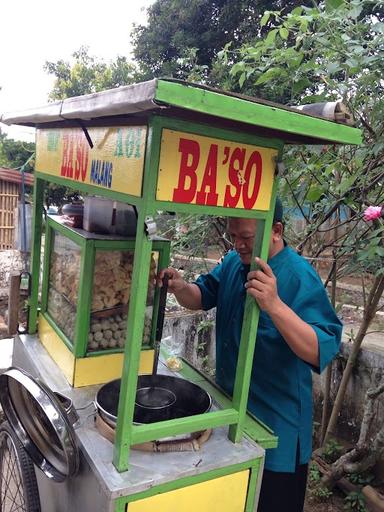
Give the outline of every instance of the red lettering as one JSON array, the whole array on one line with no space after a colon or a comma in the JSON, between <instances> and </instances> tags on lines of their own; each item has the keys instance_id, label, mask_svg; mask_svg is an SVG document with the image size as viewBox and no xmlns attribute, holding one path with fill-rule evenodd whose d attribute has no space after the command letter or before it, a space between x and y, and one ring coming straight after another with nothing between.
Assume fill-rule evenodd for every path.
<instances>
[{"instance_id":1,"label":"red lettering","mask_svg":"<svg viewBox=\"0 0 384 512\"><path fill-rule=\"evenodd\" d=\"M75 173L74 177L77 181L81 176L81 179L84 183L86 176L88 164L88 160L89 152L87 143L78 139L77 142L76 152Z\"/></svg>"},{"instance_id":2,"label":"red lettering","mask_svg":"<svg viewBox=\"0 0 384 512\"><path fill-rule=\"evenodd\" d=\"M69 145L68 134L64 134L63 139L63 154L61 166L61 171L60 169L61 176L66 176L68 163L68 147Z\"/></svg>"},{"instance_id":3,"label":"red lettering","mask_svg":"<svg viewBox=\"0 0 384 512\"><path fill-rule=\"evenodd\" d=\"M225 165L227 164L230 154L230 147L226 146L225 145L224 152L224 158L222 164Z\"/></svg>"},{"instance_id":4,"label":"red lettering","mask_svg":"<svg viewBox=\"0 0 384 512\"><path fill-rule=\"evenodd\" d=\"M244 176L245 183L244 183L242 192L244 208L252 209L257 199L259 193L261 181L262 171L262 157L258 151L254 151L248 160ZM249 195L249 190L253 183L253 189L251 195ZM251 179L253 174L253 168L255 168L255 174L254 179Z\"/></svg>"},{"instance_id":5,"label":"red lettering","mask_svg":"<svg viewBox=\"0 0 384 512\"><path fill-rule=\"evenodd\" d=\"M229 185L226 186L223 206L235 208L239 200L241 192L242 184L239 173L243 168L244 164L246 150L236 147L232 153L229 165L228 172L228 177L231 184L235 188L233 196L231 190L231 186ZM236 162L239 165L235 166Z\"/></svg>"},{"instance_id":6,"label":"red lettering","mask_svg":"<svg viewBox=\"0 0 384 512\"><path fill-rule=\"evenodd\" d=\"M71 136L69 137L68 152L67 169L66 176L72 178L73 176L73 162L74 142L74 138L75 137Z\"/></svg>"},{"instance_id":7,"label":"red lettering","mask_svg":"<svg viewBox=\"0 0 384 512\"><path fill-rule=\"evenodd\" d=\"M61 167L61 175L63 176L73 178L73 158L74 142L72 134L65 134L63 137L63 155Z\"/></svg>"},{"instance_id":8,"label":"red lettering","mask_svg":"<svg viewBox=\"0 0 384 512\"><path fill-rule=\"evenodd\" d=\"M196 170L198 166L200 157L200 148L198 142L192 140L181 138L179 142L179 147L178 149L181 154L178 185L173 192L173 201L185 203L191 203L195 196L197 185L197 179ZM187 186L187 178L189 182L189 186Z\"/></svg>"},{"instance_id":9,"label":"red lettering","mask_svg":"<svg viewBox=\"0 0 384 512\"><path fill-rule=\"evenodd\" d=\"M196 196L196 203L199 204L213 206L217 206L218 196L216 192L217 169L218 155L218 145L212 144L210 148L204 173L201 187L199 191ZM209 192L205 192L208 187Z\"/></svg>"}]
</instances>

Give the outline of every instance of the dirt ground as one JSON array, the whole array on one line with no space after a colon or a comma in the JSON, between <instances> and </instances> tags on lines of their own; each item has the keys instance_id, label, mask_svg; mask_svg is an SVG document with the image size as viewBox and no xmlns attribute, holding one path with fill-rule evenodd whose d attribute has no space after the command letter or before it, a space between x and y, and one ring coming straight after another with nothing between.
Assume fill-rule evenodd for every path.
<instances>
[{"instance_id":1,"label":"dirt ground","mask_svg":"<svg viewBox=\"0 0 384 512\"><path fill-rule=\"evenodd\" d=\"M307 492L308 495L305 503L304 512L345 512L344 503L344 497L337 492L339 491L335 491L330 497L321 501L319 499L312 496Z\"/></svg>"}]
</instances>

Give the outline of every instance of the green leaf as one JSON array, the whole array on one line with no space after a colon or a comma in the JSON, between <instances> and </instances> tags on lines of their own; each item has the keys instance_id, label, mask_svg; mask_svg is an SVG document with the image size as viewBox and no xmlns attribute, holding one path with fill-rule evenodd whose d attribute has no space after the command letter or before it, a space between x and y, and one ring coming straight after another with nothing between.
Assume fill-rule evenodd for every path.
<instances>
[{"instance_id":1,"label":"green leaf","mask_svg":"<svg viewBox=\"0 0 384 512\"><path fill-rule=\"evenodd\" d=\"M277 29L271 29L273 30L269 31L265 40L265 42L267 45L271 45L275 42L276 36L276 35L278 31Z\"/></svg>"},{"instance_id":2,"label":"green leaf","mask_svg":"<svg viewBox=\"0 0 384 512\"><path fill-rule=\"evenodd\" d=\"M373 32L379 32L383 34L384 34L384 24L383 22L379 22L374 24L373 24L371 28Z\"/></svg>"},{"instance_id":3,"label":"green leaf","mask_svg":"<svg viewBox=\"0 0 384 512\"><path fill-rule=\"evenodd\" d=\"M242 72L241 76L240 74L239 83L241 89L243 85L246 78L246 73L244 72Z\"/></svg>"},{"instance_id":4,"label":"green leaf","mask_svg":"<svg viewBox=\"0 0 384 512\"><path fill-rule=\"evenodd\" d=\"M356 175L353 175L346 178L343 178L343 179L338 187L340 193L343 194L348 190L349 190L354 183L356 181L357 177Z\"/></svg>"},{"instance_id":5,"label":"green leaf","mask_svg":"<svg viewBox=\"0 0 384 512\"><path fill-rule=\"evenodd\" d=\"M311 83L307 78L303 78L298 80L293 83L292 90L294 94L298 94L311 85Z\"/></svg>"},{"instance_id":6,"label":"green leaf","mask_svg":"<svg viewBox=\"0 0 384 512\"><path fill-rule=\"evenodd\" d=\"M267 23L269 20L271 13L270 11L265 11L265 12L262 17L260 23L260 27L264 27Z\"/></svg>"},{"instance_id":7,"label":"green leaf","mask_svg":"<svg viewBox=\"0 0 384 512\"><path fill-rule=\"evenodd\" d=\"M234 64L231 69L230 72L231 75L234 76L239 73L244 71L245 63L242 61L239 62Z\"/></svg>"},{"instance_id":8,"label":"green leaf","mask_svg":"<svg viewBox=\"0 0 384 512\"><path fill-rule=\"evenodd\" d=\"M283 27L282 26L279 30L280 37L284 40L287 40L288 38L289 32L287 28Z\"/></svg>"},{"instance_id":9,"label":"green leaf","mask_svg":"<svg viewBox=\"0 0 384 512\"><path fill-rule=\"evenodd\" d=\"M307 31L308 27L308 21L306 20L302 20L301 24L300 25L300 32L305 33Z\"/></svg>"},{"instance_id":10,"label":"green leaf","mask_svg":"<svg viewBox=\"0 0 384 512\"><path fill-rule=\"evenodd\" d=\"M326 0L325 3L326 7L326 11L329 12L333 10L337 9L344 4L344 0Z\"/></svg>"},{"instance_id":11,"label":"green leaf","mask_svg":"<svg viewBox=\"0 0 384 512\"><path fill-rule=\"evenodd\" d=\"M322 195L323 195L324 191L321 186L312 186L309 191L306 197L306 200L312 203L318 201Z\"/></svg>"},{"instance_id":12,"label":"green leaf","mask_svg":"<svg viewBox=\"0 0 384 512\"><path fill-rule=\"evenodd\" d=\"M375 251L378 256L383 257L384 257L384 247L380 247L380 245L378 248L377 246Z\"/></svg>"},{"instance_id":13,"label":"green leaf","mask_svg":"<svg viewBox=\"0 0 384 512\"><path fill-rule=\"evenodd\" d=\"M330 62L327 66L328 73L331 75L336 73L340 71L342 69L338 62Z\"/></svg>"},{"instance_id":14,"label":"green leaf","mask_svg":"<svg viewBox=\"0 0 384 512\"><path fill-rule=\"evenodd\" d=\"M302 11L303 11L303 7L299 6L295 8L291 11L291 14L297 16L297 15L301 15Z\"/></svg>"},{"instance_id":15,"label":"green leaf","mask_svg":"<svg viewBox=\"0 0 384 512\"><path fill-rule=\"evenodd\" d=\"M380 143L375 143L372 149L374 155L377 156L382 150L383 152L384 147L384 143L380 142Z\"/></svg>"},{"instance_id":16,"label":"green leaf","mask_svg":"<svg viewBox=\"0 0 384 512\"><path fill-rule=\"evenodd\" d=\"M284 73L283 72L282 68L276 67L271 67L258 78L256 82L256 85L260 85L265 83L269 81L273 78L282 73Z\"/></svg>"}]
</instances>

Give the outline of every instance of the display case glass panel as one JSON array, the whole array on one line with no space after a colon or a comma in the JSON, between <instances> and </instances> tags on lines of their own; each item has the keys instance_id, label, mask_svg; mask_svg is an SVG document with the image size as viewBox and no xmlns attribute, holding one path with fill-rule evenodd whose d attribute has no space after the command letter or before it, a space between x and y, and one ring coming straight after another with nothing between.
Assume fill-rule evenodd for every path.
<instances>
[{"instance_id":1,"label":"display case glass panel","mask_svg":"<svg viewBox=\"0 0 384 512\"><path fill-rule=\"evenodd\" d=\"M88 337L88 352L115 349L122 349L125 343L126 335L128 306L130 297L134 254L132 250L96 250L92 293L90 327ZM143 345L149 345L152 328L153 307L158 261L158 252L152 253L149 277L144 330L143 335Z\"/></svg>"},{"instance_id":2,"label":"display case glass panel","mask_svg":"<svg viewBox=\"0 0 384 512\"><path fill-rule=\"evenodd\" d=\"M53 239L51 245L47 308L49 314L71 343L73 344L75 332L76 313L78 300L78 294L80 270L81 252L81 248L68 238L53 230L52 235Z\"/></svg>"}]
</instances>

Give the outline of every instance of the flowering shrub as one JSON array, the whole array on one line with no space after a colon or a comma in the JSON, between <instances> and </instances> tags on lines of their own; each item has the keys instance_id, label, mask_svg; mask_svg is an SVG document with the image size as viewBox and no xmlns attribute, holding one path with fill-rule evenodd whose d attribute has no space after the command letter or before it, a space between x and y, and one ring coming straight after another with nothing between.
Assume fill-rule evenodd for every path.
<instances>
[{"instance_id":1,"label":"flowering shrub","mask_svg":"<svg viewBox=\"0 0 384 512\"><path fill-rule=\"evenodd\" d=\"M364 212L364 213L363 217L365 221L369 221L377 219L381 217L383 209L383 207L379 206L369 206Z\"/></svg>"}]
</instances>

